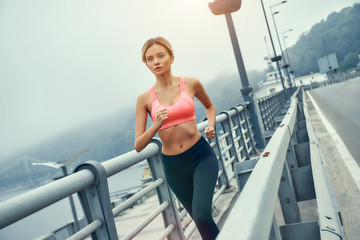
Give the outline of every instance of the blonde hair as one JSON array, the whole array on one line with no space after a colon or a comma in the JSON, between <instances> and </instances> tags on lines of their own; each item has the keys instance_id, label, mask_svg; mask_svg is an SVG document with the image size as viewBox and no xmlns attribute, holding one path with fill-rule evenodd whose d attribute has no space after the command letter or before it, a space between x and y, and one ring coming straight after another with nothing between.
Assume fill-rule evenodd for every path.
<instances>
[{"instance_id":1,"label":"blonde hair","mask_svg":"<svg viewBox=\"0 0 360 240\"><path fill-rule=\"evenodd\" d=\"M165 38L161 37L155 37L157 38L152 38L146 41L144 45L143 44L142 53L142 60L145 64L146 63L146 59L145 54L149 47L150 47L155 44L157 44L161 45L166 48L171 57L173 54L173 50L171 45Z\"/></svg>"}]
</instances>

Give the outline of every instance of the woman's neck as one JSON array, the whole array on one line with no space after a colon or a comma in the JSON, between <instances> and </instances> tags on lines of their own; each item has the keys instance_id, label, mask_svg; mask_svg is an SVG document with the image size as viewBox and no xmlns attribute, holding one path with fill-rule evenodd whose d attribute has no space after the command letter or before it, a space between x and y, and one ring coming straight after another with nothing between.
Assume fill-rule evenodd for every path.
<instances>
[{"instance_id":1,"label":"woman's neck","mask_svg":"<svg viewBox=\"0 0 360 240\"><path fill-rule=\"evenodd\" d=\"M175 77L170 73L165 73L167 74L157 75L156 78L156 82L155 86L158 88L162 89L166 89L171 87L173 85Z\"/></svg>"}]
</instances>

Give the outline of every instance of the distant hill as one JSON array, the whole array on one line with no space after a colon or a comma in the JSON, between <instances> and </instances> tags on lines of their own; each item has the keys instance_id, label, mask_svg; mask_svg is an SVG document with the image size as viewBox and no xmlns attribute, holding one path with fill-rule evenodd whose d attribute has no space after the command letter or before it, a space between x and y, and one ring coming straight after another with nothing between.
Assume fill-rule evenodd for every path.
<instances>
[{"instance_id":1,"label":"distant hill","mask_svg":"<svg viewBox=\"0 0 360 240\"><path fill-rule=\"evenodd\" d=\"M288 49L289 58L294 71L297 76L319 71L317 63L317 59L326 56L325 49L328 54L335 52L337 56L341 70L343 71L355 67L359 63L360 45L360 4L358 3L350 7L342 9L340 12L334 12L329 15L326 20L323 20L312 27L310 31L301 35L295 45Z\"/></svg>"}]
</instances>

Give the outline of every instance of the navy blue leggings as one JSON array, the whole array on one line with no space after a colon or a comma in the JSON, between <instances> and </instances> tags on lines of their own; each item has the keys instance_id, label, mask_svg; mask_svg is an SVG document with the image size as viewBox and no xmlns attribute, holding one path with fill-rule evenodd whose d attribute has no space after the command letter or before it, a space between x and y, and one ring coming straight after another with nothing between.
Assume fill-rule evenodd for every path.
<instances>
[{"instance_id":1,"label":"navy blue leggings","mask_svg":"<svg viewBox=\"0 0 360 240\"><path fill-rule=\"evenodd\" d=\"M215 186L218 174L218 165L217 158L211 147L205 139L201 137L198 142L193 145L190 149L178 155L166 155L162 154L163 163L165 170L166 179L170 187L179 200L190 215L194 221L201 235L203 240L214 240L219 232L219 230L212 218L212 200Z\"/></svg>"}]
</instances>

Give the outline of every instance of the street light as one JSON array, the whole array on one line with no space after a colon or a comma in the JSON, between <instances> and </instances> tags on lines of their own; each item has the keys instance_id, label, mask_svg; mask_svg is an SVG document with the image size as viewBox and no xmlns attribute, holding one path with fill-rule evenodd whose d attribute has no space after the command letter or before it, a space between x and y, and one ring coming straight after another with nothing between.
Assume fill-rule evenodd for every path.
<instances>
[{"instance_id":1,"label":"street light","mask_svg":"<svg viewBox=\"0 0 360 240\"><path fill-rule=\"evenodd\" d=\"M285 52L287 57L287 60L289 64L290 68L290 72L289 72L293 80L294 84L295 88L296 86L296 84L294 74L293 76L294 71L291 65L290 59L288 53L286 44L285 39L286 38L288 37L283 35L294 30L292 29L290 29L281 33L282 35L283 40L285 48Z\"/></svg>"},{"instance_id":2,"label":"street light","mask_svg":"<svg viewBox=\"0 0 360 240\"><path fill-rule=\"evenodd\" d=\"M281 56L277 56L273 41L267 18L263 2L263 0L261 0L261 3L265 19L267 27L271 42L274 54L274 57L272 58L271 59L272 62L276 62L278 70L282 85L283 89L284 90L285 90L285 87L283 77L281 73L281 70L279 65L279 61L280 61L282 57ZM281 4L287 2L285 1L282 2L278 4ZM283 91L285 92L286 97L287 97L286 92L287 91Z\"/></svg>"},{"instance_id":3,"label":"street light","mask_svg":"<svg viewBox=\"0 0 360 240\"><path fill-rule=\"evenodd\" d=\"M73 156L73 157L66 161L54 162L36 162L31 164L34 165L39 165L51 167L56 168L61 168L63 173L63 176L61 177L64 177L68 175L66 167L76 160L78 157L84 153L90 151L88 150L84 150L80 152L79 152ZM70 195L69 198L71 209L74 220L74 224L75 232L79 231L81 229L80 228L77 216L73 199L72 195Z\"/></svg>"},{"instance_id":4,"label":"street light","mask_svg":"<svg viewBox=\"0 0 360 240\"><path fill-rule=\"evenodd\" d=\"M239 44L237 38L232 18L231 13L236 11L240 9L241 5L241 0L216 0L209 3L209 7L214 15L225 15L228 28L238 69L242 86L241 92L244 100L247 104L248 109L251 120L252 118L253 129L255 133L256 141L259 149L263 149L266 146L264 134L264 130L260 117L259 119L260 113L259 107L255 99L254 102L254 95L252 91L252 88L249 83L243 60Z\"/></svg>"},{"instance_id":5,"label":"street light","mask_svg":"<svg viewBox=\"0 0 360 240\"><path fill-rule=\"evenodd\" d=\"M275 14L279 14L279 11L273 12L272 8L276 6L280 5L284 3L286 3L286 1L283 1L283 2L276 4L270 6L270 8L274 25L276 33L278 40L281 53L281 55L284 56L282 48L278 32L274 16ZM292 87L290 76L288 70L289 65L287 64L286 63L285 58L283 57L283 68L285 68L286 72L288 77L289 87Z\"/></svg>"}]
</instances>

